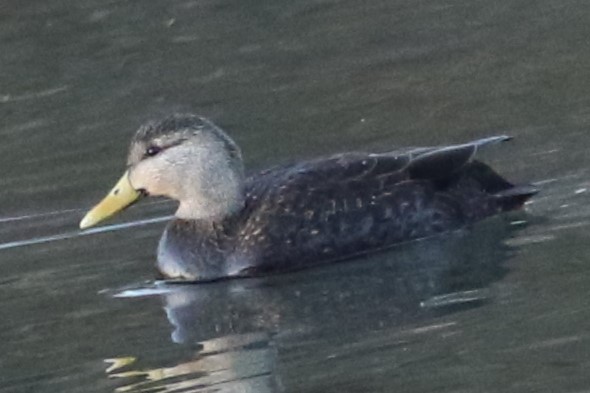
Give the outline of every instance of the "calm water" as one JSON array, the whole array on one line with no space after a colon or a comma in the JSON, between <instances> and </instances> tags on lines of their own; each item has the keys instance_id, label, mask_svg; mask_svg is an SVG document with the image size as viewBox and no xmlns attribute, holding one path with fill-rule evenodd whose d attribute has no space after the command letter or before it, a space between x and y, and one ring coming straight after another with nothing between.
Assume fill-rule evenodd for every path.
<instances>
[{"instance_id":1,"label":"calm water","mask_svg":"<svg viewBox=\"0 0 590 393\"><path fill-rule=\"evenodd\" d=\"M473 392L590 392L590 304L587 299L590 286L590 182L589 178L590 78L590 6L586 0L358 1L347 0L261 1L242 0L102 1L95 0L29 1L4 0L0 5L0 168L0 392ZM544 190L523 213L495 218L465 231L397 247L389 252L351 262L263 279L240 280L195 286L168 286L153 282L154 251L165 220L175 207L167 201L143 202L101 228L80 235L76 227L84 211L106 193L122 171L128 139L139 123L173 111L191 111L206 115L227 129L243 148L247 166L254 168L345 150L383 150L397 146L451 143L499 133L515 135L515 141L485 152L485 158L511 179L535 181Z\"/></svg>"}]
</instances>

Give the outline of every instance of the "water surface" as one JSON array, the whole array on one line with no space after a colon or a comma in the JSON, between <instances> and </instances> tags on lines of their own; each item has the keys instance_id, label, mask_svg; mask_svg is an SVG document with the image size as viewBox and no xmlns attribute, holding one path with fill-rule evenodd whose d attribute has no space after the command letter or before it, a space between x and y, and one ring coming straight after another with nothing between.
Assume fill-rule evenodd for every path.
<instances>
[{"instance_id":1,"label":"water surface","mask_svg":"<svg viewBox=\"0 0 590 393\"><path fill-rule=\"evenodd\" d=\"M297 2L220 0L19 2L8 0L0 4L0 137L0 269L0 392L130 391L205 392L457 392L490 391L580 392L590 390L590 351L588 289L590 283L589 194L590 95L589 6L584 0L498 1L384 1L306 0ZM98 230L80 234L76 225L86 209L108 191L123 169L128 139L139 123L175 111L192 111L210 117L227 130L242 147L247 166L253 169L345 150L385 150L399 146L453 143L500 133L516 136L514 141L486 151L484 157L510 179L536 182L543 190L522 213L496 218L456 233L397 247L387 252L341 264L267 278L229 281L197 286L173 286L153 282L154 251L166 217L174 212L173 202L143 202Z\"/></svg>"}]
</instances>

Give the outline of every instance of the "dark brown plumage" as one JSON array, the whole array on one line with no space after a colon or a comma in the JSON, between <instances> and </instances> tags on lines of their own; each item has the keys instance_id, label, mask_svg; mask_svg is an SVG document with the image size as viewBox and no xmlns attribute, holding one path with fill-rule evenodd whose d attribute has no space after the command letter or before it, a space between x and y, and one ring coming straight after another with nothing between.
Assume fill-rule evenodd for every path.
<instances>
[{"instance_id":1,"label":"dark brown plumage","mask_svg":"<svg viewBox=\"0 0 590 393\"><path fill-rule=\"evenodd\" d=\"M496 174L490 167L473 159L481 146L509 140L505 135L452 146L405 149L381 154L347 153L270 169L246 178L239 147L222 130L206 119L193 115L175 115L160 121L146 124L137 131L129 150L126 171L110 193L79 222L82 229L95 225L146 195L162 195L179 201L176 217L167 227L159 243L157 267L165 278L199 281L286 271L349 258L406 241L430 236L458 228L498 213L518 208L538 190L530 186L515 186Z\"/></svg>"},{"instance_id":2,"label":"dark brown plumage","mask_svg":"<svg viewBox=\"0 0 590 393\"><path fill-rule=\"evenodd\" d=\"M240 210L217 219L189 220L177 219L169 224L160 242L157 265L165 277L195 280L211 280L228 277L253 275L297 269L348 258L406 241L430 236L458 228L498 213L518 208L538 190L531 186L515 186L498 175L487 165L473 159L478 149L485 145L505 141L509 137L499 136L453 146L407 149L383 154L348 153L266 170L247 178L244 187L244 204Z\"/></svg>"}]
</instances>

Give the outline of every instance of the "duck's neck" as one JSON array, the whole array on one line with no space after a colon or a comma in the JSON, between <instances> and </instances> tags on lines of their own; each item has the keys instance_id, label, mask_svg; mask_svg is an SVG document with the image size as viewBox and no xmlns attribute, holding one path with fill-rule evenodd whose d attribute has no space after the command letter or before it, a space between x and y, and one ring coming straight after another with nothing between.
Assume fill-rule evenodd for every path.
<instances>
[{"instance_id":1,"label":"duck's neck","mask_svg":"<svg viewBox=\"0 0 590 393\"><path fill-rule=\"evenodd\" d=\"M245 200L241 186L231 189L226 189L224 193L217 189L212 193L200 193L191 197L180 201L178 208L175 214L177 218L185 220L194 220L214 222L221 222L226 218L234 215L240 212L244 208Z\"/></svg>"},{"instance_id":2,"label":"duck's neck","mask_svg":"<svg viewBox=\"0 0 590 393\"><path fill-rule=\"evenodd\" d=\"M189 220L201 220L218 221L235 214L243 209L245 202L245 187L244 168L238 149L233 157L227 150L227 146L216 139L212 142L201 141L201 145L189 147L189 151L182 157L176 159L182 163L184 169L181 174L178 169L173 188L162 194L167 195L179 201L179 206L175 215L180 219Z\"/></svg>"}]
</instances>

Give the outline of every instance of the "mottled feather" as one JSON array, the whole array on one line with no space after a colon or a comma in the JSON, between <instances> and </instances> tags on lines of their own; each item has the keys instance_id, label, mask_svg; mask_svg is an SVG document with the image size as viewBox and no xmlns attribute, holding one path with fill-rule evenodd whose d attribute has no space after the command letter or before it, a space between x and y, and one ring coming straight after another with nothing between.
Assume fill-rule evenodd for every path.
<instances>
[{"instance_id":1,"label":"mottled feather","mask_svg":"<svg viewBox=\"0 0 590 393\"><path fill-rule=\"evenodd\" d=\"M473 159L478 149L484 145L509 140L504 135L453 146L408 149L379 154L348 153L265 170L248 178L245 185L246 198L244 209L238 214L227 218L215 227L182 229L182 220L170 225L169 233L188 233L200 241L193 240L190 256L185 255L182 259L191 258L190 264L198 266L198 279L214 279L221 276L261 274L266 272L290 270L346 258L408 240L426 237L463 226L499 212L516 208L537 191L530 186L516 187L498 175L486 165ZM178 244L177 256L183 252L180 248L185 242Z\"/></svg>"}]
</instances>

